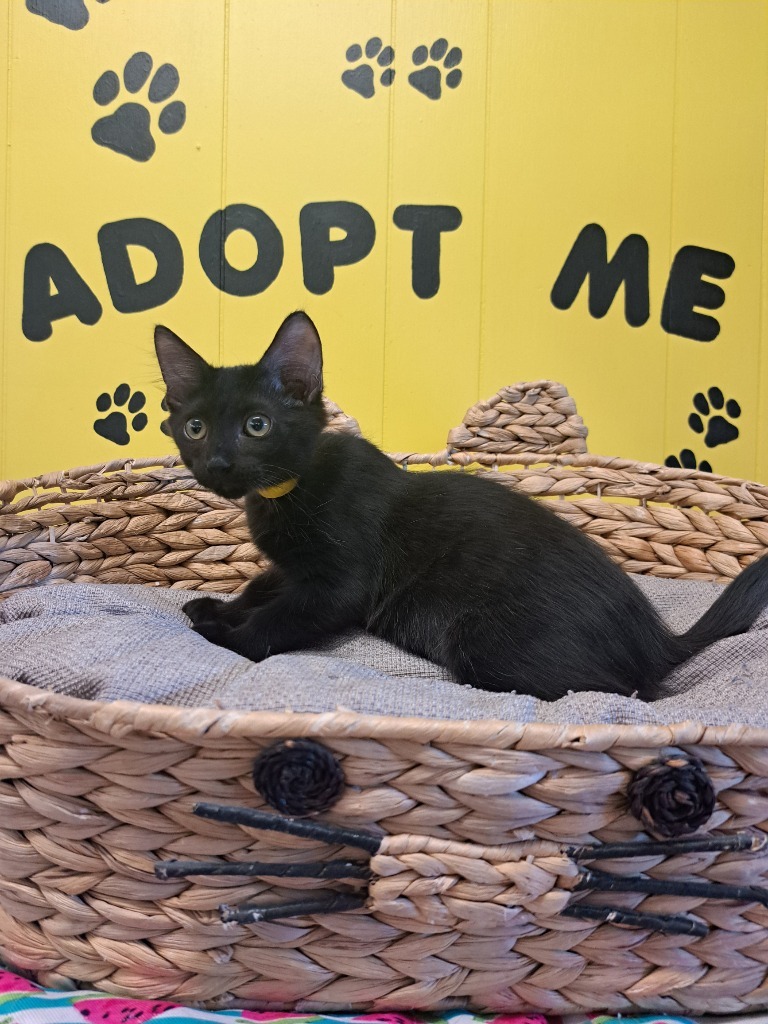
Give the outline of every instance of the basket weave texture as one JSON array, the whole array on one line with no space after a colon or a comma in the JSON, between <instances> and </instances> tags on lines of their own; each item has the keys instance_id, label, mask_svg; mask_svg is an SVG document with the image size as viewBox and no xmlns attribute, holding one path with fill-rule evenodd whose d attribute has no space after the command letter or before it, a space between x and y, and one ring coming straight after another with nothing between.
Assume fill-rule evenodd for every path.
<instances>
[{"instance_id":1,"label":"basket weave texture","mask_svg":"<svg viewBox=\"0 0 768 1024\"><path fill-rule=\"evenodd\" d=\"M702 832L728 835L750 829L762 837L768 820L768 731L749 727L544 725L362 716L339 710L323 714L251 713L81 701L0 679L0 954L50 986L73 981L112 992L219 1006L238 1004L309 1010L432 1009L460 1006L497 1011L655 1010L728 1013L768 1006L768 907L757 897L725 900L693 895L574 892L579 872L566 850L571 844L645 841L649 837L631 811L626 791L636 771L681 753L698 757L716 792L715 808ZM626 571L678 578L728 579L768 547L768 489L739 479L586 455L584 425L562 385L538 382L510 387L472 409L440 454L393 454L403 465L474 467L531 495L556 499L554 510L595 538ZM242 509L199 488L174 457L53 473L35 480L0 482L0 595L34 584L96 581L235 591L263 564L248 537ZM196 817L192 809L198 800L258 808L264 805L252 782L253 759L276 740L310 736L336 755L346 786L325 820L380 831L384 840L372 859L368 902L362 910L245 925L221 923L221 903L284 901L337 884L264 876L158 880L153 865L170 858L295 863L360 856L360 851ZM612 874L761 886L768 880L768 854L665 851L600 864ZM675 935L564 916L563 910L577 901L659 915L694 915L708 935ZM332 408L335 429L357 428Z\"/></svg>"}]
</instances>

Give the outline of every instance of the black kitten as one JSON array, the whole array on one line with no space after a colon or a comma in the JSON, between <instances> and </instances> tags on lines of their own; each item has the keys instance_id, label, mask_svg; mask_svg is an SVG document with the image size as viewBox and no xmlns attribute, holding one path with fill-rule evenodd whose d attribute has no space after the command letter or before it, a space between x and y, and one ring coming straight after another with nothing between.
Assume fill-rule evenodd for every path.
<instances>
[{"instance_id":1,"label":"black kitten","mask_svg":"<svg viewBox=\"0 0 768 1024\"><path fill-rule=\"evenodd\" d=\"M299 311L286 319L265 355L254 365L214 369L167 328L158 327L154 336L170 412L166 427L198 482L226 499L245 498L248 521L254 541L275 566L259 576L231 604L205 597L184 606L200 635L256 661L272 654L309 647L334 632L360 627L448 668L458 682L489 690L526 692L551 701L573 690L604 690L654 699L660 681L676 665L719 638L746 630L768 599L768 562L761 560L744 571L694 627L682 636L671 635L637 587L591 540L536 501L489 480L457 472L404 473L373 445L359 437L324 431L321 341L311 320Z\"/></svg>"}]
</instances>

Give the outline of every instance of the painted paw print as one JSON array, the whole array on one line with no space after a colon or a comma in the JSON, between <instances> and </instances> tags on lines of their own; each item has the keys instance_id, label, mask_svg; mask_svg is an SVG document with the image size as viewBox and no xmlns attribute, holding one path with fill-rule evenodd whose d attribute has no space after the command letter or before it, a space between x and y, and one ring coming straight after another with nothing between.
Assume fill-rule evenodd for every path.
<instances>
[{"instance_id":1,"label":"painted paw print","mask_svg":"<svg viewBox=\"0 0 768 1024\"><path fill-rule=\"evenodd\" d=\"M341 79L344 85L364 98L369 99L374 96L375 88L375 76L378 72L378 68L374 69L372 63L364 63L346 70L342 74ZM381 85L387 87L392 84L396 71L390 67L394 59L394 49L390 46L382 47L382 40L377 37L371 37L365 45L365 57L371 62L375 60L377 65L383 69L379 79ZM353 44L346 50L346 58L348 62L355 63L361 60L363 55L363 48L358 44Z\"/></svg>"},{"instance_id":2,"label":"painted paw print","mask_svg":"<svg viewBox=\"0 0 768 1024\"><path fill-rule=\"evenodd\" d=\"M90 15L84 0L26 0L26 7L32 13L40 16L53 23L72 30L80 30L88 23ZM100 4L105 4L110 0L95 0Z\"/></svg>"},{"instance_id":3,"label":"painted paw print","mask_svg":"<svg viewBox=\"0 0 768 1024\"><path fill-rule=\"evenodd\" d=\"M710 387L705 395L698 392L693 399L693 404L696 411L689 416L688 422L691 429L698 434L706 433L704 439L705 445L710 448L736 440L739 435L739 429L731 420L737 419L741 414L741 408L736 400L730 399L726 402L720 387ZM724 409L725 415L720 411Z\"/></svg>"},{"instance_id":4,"label":"painted paw print","mask_svg":"<svg viewBox=\"0 0 768 1024\"><path fill-rule=\"evenodd\" d=\"M683 449L679 456L671 455L665 459L665 465L669 467L692 469L696 469L706 472L712 472L711 464L706 460L698 461L693 451L689 449Z\"/></svg>"},{"instance_id":5,"label":"painted paw print","mask_svg":"<svg viewBox=\"0 0 768 1024\"><path fill-rule=\"evenodd\" d=\"M102 393L96 400L97 411L104 413L109 411L113 405L121 407L112 411L105 417L94 422L93 429L100 436L121 446L127 445L131 439L128 430L128 417L122 409L127 404L127 413L132 416L131 427L135 432L142 431L147 426L148 420L146 415L142 410L146 402L145 395L139 390L132 394L128 384L120 383L111 397L108 393Z\"/></svg>"},{"instance_id":6,"label":"painted paw print","mask_svg":"<svg viewBox=\"0 0 768 1024\"><path fill-rule=\"evenodd\" d=\"M150 110L144 104L130 101L121 104L114 112L96 121L91 130L93 141L140 162L147 162L155 154L156 145L152 135ZM158 68L149 84L147 98L151 104L164 104L175 93L179 83L178 69L167 63ZM152 57L144 52L137 52L130 57L124 68L123 81L126 90L132 94L139 92L148 81L153 67ZM157 123L160 132L167 135L178 132L184 125L186 118L186 108L183 102L177 100L166 104L160 111ZM98 78L93 90L94 100L101 106L107 106L116 100L120 92L120 83L116 73L108 69Z\"/></svg>"},{"instance_id":7,"label":"painted paw print","mask_svg":"<svg viewBox=\"0 0 768 1024\"><path fill-rule=\"evenodd\" d=\"M458 67L463 55L461 49L455 45L449 51L447 39L438 38L428 50L426 45L417 46L412 55L413 62L419 69L409 75L408 80L411 85L430 99L437 100L441 97L442 87L443 71L447 71L445 78L446 87L456 89L462 80L462 72ZM432 63L422 67L429 59Z\"/></svg>"}]
</instances>

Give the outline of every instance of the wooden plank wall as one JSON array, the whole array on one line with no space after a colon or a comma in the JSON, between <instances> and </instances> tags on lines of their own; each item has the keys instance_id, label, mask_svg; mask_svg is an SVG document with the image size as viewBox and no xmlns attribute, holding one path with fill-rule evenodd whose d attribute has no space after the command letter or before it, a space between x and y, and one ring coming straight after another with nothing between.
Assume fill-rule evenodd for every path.
<instances>
[{"instance_id":1,"label":"wooden plank wall","mask_svg":"<svg viewBox=\"0 0 768 1024\"><path fill-rule=\"evenodd\" d=\"M590 450L661 462L685 451L718 471L768 481L768 226L766 136L768 85L768 2L761 0L210 0L10 0L0 8L0 52L7 56L0 94L4 151L0 174L3 209L0 417L0 476L28 476L56 468L164 453L160 386L151 343L152 325L165 322L214 362L255 361L287 311L306 307L324 335L328 394L359 419L369 437L392 450L438 450L467 407L515 380L553 378L566 382L590 428ZM629 282L598 310L607 275L599 268L576 289L585 251L568 254L589 224L592 242L604 236L608 258L630 237ZM224 208L231 231L223 255L234 271L256 270L217 286L218 253L205 224ZM329 218L330 242L348 237L330 286L322 283L321 218ZM677 317L664 326L662 305L669 287ZM648 313L635 309L647 275ZM439 288L434 242L440 237Z\"/></svg>"}]
</instances>

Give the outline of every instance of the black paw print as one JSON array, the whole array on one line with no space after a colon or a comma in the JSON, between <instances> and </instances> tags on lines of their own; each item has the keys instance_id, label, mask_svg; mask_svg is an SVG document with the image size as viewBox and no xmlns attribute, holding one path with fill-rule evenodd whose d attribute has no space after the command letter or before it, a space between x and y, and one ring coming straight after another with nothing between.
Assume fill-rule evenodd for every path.
<instances>
[{"instance_id":1,"label":"black paw print","mask_svg":"<svg viewBox=\"0 0 768 1024\"><path fill-rule=\"evenodd\" d=\"M145 395L139 390L132 394L128 384L122 382L115 390L112 397L107 393L103 393L96 399L96 407L99 412L107 412L113 404L119 407L127 406L127 412L132 415L131 426L134 431L142 431L147 425L148 420L145 413L140 411L145 405ZM127 445L130 441L128 430L128 420L125 411L114 410L105 417L94 422L93 429L100 436L121 446Z\"/></svg>"},{"instance_id":2,"label":"black paw print","mask_svg":"<svg viewBox=\"0 0 768 1024\"><path fill-rule=\"evenodd\" d=\"M150 130L150 111L145 105L134 102L124 102L112 113L96 121L91 130L93 141L142 163L149 160L157 148ZM165 103L175 92L179 83L178 69L167 63L159 67L150 81L147 97L150 103ZM151 56L144 52L137 52L130 57L124 68L123 79L126 90L130 93L137 93L148 81L153 65ZM185 122L186 108L183 102L176 100L163 107L158 118L158 129L165 135L180 131ZM103 107L111 103L119 96L120 83L116 73L108 69L98 78L93 90L94 100Z\"/></svg>"},{"instance_id":3,"label":"black paw print","mask_svg":"<svg viewBox=\"0 0 768 1024\"><path fill-rule=\"evenodd\" d=\"M683 449L680 453L679 458L674 455L668 456L665 460L665 465L671 467L677 468L696 469L706 472L712 472L711 464L707 460L703 460L697 463L697 459L693 451L689 449Z\"/></svg>"},{"instance_id":4,"label":"black paw print","mask_svg":"<svg viewBox=\"0 0 768 1024\"><path fill-rule=\"evenodd\" d=\"M344 85L366 99L372 98L375 91L375 72L370 63L364 63L346 70L342 74L341 79ZM382 47L382 40L377 37L371 37L365 45L365 55L371 63L375 59L380 68L384 68L379 79L381 85L387 87L391 85L394 79L395 71L390 66L394 59L394 49L390 46ZM363 48L358 44L353 44L346 50L346 58L351 64L360 61L363 55Z\"/></svg>"},{"instance_id":5,"label":"black paw print","mask_svg":"<svg viewBox=\"0 0 768 1024\"><path fill-rule=\"evenodd\" d=\"M53 23L72 30L80 30L88 23L90 15L84 0L26 0L26 7L31 13L39 15ZM104 4L110 0L96 0L97 3Z\"/></svg>"},{"instance_id":6,"label":"black paw print","mask_svg":"<svg viewBox=\"0 0 768 1024\"><path fill-rule=\"evenodd\" d=\"M441 38L436 40L428 50L427 45L419 45L413 52L412 58L415 65L424 65L428 58L434 62L411 73L408 78L409 83L416 89L431 99L436 100L440 98L442 93L442 81L443 69L448 71L445 77L445 85L454 90L462 81L462 71L457 67L463 56L460 48L455 46L449 50L447 39ZM442 68L436 65L442 61Z\"/></svg>"},{"instance_id":7,"label":"black paw print","mask_svg":"<svg viewBox=\"0 0 768 1024\"><path fill-rule=\"evenodd\" d=\"M739 428L729 420L737 419L741 414L741 407L735 399L729 399L726 403L720 387L709 387L706 397L703 393L697 393L692 400L696 411L690 415L688 421L690 427L697 435L706 432L704 439L705 445L710 448L736 440L739 435ZM718 411L725 409L725 416ZM712 410L717 411L713 415Z\"/></svg>"}]
</instances>

